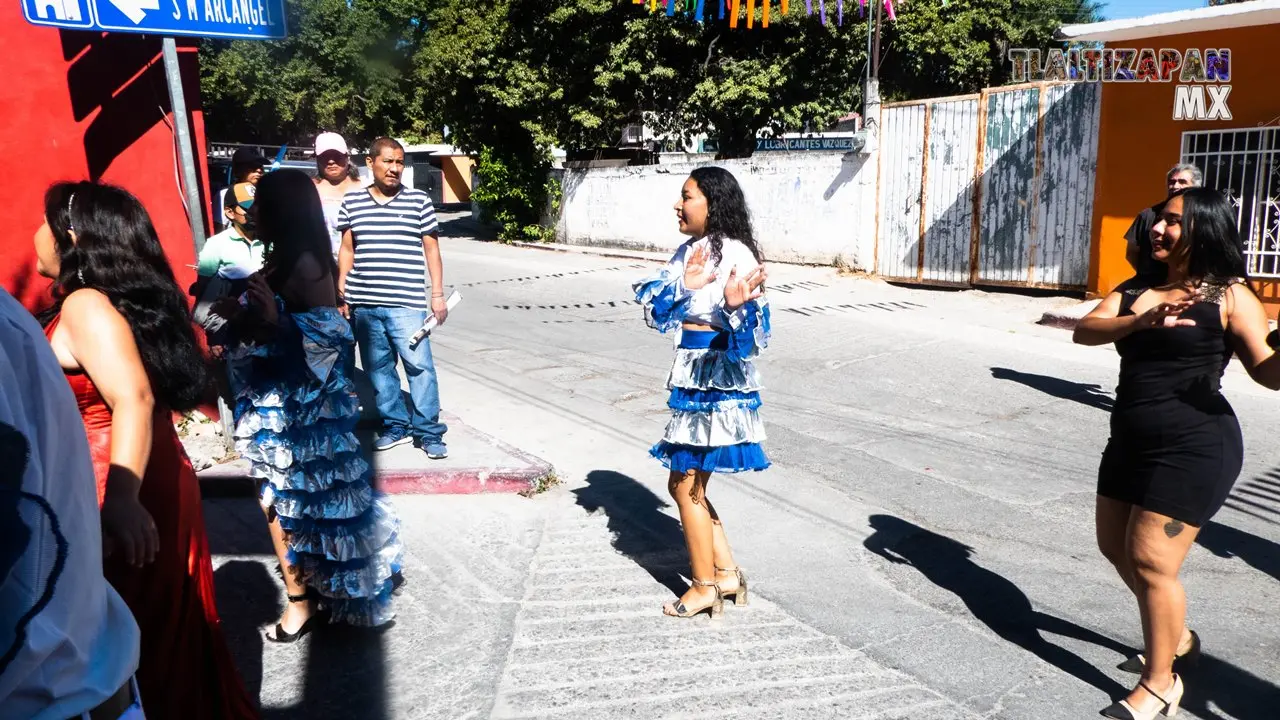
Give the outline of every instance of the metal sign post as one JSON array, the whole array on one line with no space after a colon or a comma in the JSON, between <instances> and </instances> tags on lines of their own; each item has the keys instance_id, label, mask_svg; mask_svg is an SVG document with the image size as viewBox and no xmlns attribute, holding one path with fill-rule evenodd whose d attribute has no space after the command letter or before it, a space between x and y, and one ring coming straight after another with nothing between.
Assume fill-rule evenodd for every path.
<instances>
[{"instance_id":1,"label":"metal sign post","mask_svg":"<svg viewBox=\"0 0 1280 720\"><path fill-rule=\"evenodd\" d=\"M174 36L182 36L258 40L280 39L287 36L284 0L215 0L162 3L156 0L20 0L26 21L35 25L69 29L146 34L162 37L162 52L173 117L173 127L177 140L184 199L197 253L204 245L204 209L200 200L200 186Z\"/></svg>"},{"instance_id":2,"label":"metal sign post","mask_svg":"<svg viewBox=\"0 0 1280 720\"><path fill-rule=\"evenodd\" d=\"M204 214L201 202L191 134L189 126L175 39L167 37L162 40L162 51L175 131L177 138L182 180L185 190L187 210L197 257L205 242Z\"/></svg>"}]
</instances>

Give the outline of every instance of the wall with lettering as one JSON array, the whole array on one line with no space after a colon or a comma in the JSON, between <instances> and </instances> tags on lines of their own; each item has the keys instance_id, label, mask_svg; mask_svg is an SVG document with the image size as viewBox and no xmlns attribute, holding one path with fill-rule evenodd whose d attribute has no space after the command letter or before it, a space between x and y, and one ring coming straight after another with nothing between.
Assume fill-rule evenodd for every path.
<instances>
[{"instance_id":1,"label":"wall with lettering","mask_svg":"<svg viewBox=\"0 0 1280 720\"><path fill-rule=\"evenodd\" d=\"M1134 273L1125 259L1125 241L1123 236L1139 211L1166 197L1165 174L1180 158L1183 131L1255 129L1262 125L1280 126L1280 93L1276 91L1274 53L1280 25L1272 25L1118 41L1107 46L1130 48L1227 48L1231 52L1229 108L1232 119L1176 120L1177 82L1103 82L1097 173L1094 202L1090 292L1104 295ZM1273 317L1280 302L1280 286L1271 281L1259 285Z\"/></svg>"},{"instance_id":2,"label":"wall with lettering","mask_svg":"<svg viewBox=\"0 0 1280 720\"><path fill-rule=\"evenodd\" d=\"M36 275L32 236L43 220L43 194L56 181L95 178L124 187L140 199L150 214L180 283L185 287L193 280L194 249L181 194L176 183L174 135L166 123L168 103L159 38L58 30L25 23L20 2L0 6L0 48L13 51L3 53L5 82L0 84L0 106L3 110L5 132L0 135L0 153L11 165L0 177L0 223L6 231L0 237L0 284L32 309L46 302L48 281ZM187 102L195 136L197 159L206 156L194 42L178 41ZM208 197L203 163L198 163L202 197Z\"/></svg>"},{"instance_id":3,"label":"wall with lettering","mask_svg":"<svg viewBox=\"0 0 1280 720\"><path fill-rule=\"evenodd\" d=\"M691 169L709 163L729 169L742 185L752 214L755 233L768 259L869 269L873 266L874 246L875 157L848 152L761 152L748 159L588 169L567 169L563 177L564 197L557 229L560 240L571 244L617 246L643 250L672 251L687 239L678 232L673 206Z\"/></svg>"}]
</instances>

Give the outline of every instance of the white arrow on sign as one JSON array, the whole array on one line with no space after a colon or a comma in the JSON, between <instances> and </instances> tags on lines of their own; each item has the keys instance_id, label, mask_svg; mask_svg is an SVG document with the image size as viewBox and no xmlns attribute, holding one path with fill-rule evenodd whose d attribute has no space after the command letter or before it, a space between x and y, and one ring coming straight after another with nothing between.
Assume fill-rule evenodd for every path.
<instances>
[{"instance_id":1,"label":"white arrow on sign","mask_svg":"<svg viewBox=\"0 0 1280 720\"><path fill-rule=\"evenodd\" d=\"M111 4L129 18L135 25L141 23L145 16L145 10L159 10L159 0L110 0Z\"/></svg>"}]
</instances>

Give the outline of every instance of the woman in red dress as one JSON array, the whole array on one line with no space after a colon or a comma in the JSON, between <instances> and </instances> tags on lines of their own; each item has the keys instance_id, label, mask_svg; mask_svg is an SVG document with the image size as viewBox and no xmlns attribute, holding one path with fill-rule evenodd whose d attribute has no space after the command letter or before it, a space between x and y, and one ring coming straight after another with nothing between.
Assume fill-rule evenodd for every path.
<instances>
[{"instance_id":1,"label":"woman in red dress","mask_svg":"<svg viewBox=\"0 0 1280 720\"><path fill-rule=\"evenodd\" d=\"M203 520L198 480L174 430L170 412L195 407L207 375L189 318L185 298L177 284L146 211L136 199L121 189L90 182L56 184L45 195L45 221L34 237L39 272L53 279L54 305L44 317L45 332L76 395L91 446L104 534L104 575L130 607L141 629L141 658L137 676L147 716L153 720L204 718L222 720L259 717L235 669L215 608L211 558Z\"/></svg>"}]
</instances>

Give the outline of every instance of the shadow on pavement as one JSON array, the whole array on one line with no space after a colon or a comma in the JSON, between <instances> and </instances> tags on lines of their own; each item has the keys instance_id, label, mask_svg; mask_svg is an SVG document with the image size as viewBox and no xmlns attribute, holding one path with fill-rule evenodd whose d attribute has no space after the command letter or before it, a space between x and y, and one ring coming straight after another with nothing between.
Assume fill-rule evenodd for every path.
<instances>
[{"instance_id":1,"label":"shadow on pavement","mask_svg":"<svg viewBox=\"0 0 1280 720\"><path fill-rule=\"evenodd\" d=\"M587 474L585 487L573 491L577 496L577 504L590 513L601 509L608 517L608 528L614 534L613 547L634 561L678 597L688 590L688 584L680 574L679 567L687 566L687 559L675 560L677 553L683 558L685 543L683 532L678 521L662 511L670 505L633 478L613 471L596 470Z\"/></svg>"},{"instance_id":2,"label":"shadow on pavement","mask_svg":"<svg viewBox=\"0 0 1280 720\"><path fill-rule=\"evenodd\" d=\"M992 378L1017 382L1055 397L1072 400L1086 405L1109 411L1114 407L1114 400L1096 384L1083 384L1049 376L1027 373L1000 367L992 367Z\"/></svg>"},{"instance_id":3,"label":"shadow on pavement","mask_svg":"<svg viewBox=\"0 0 1280 720\"><path fill-rule=\"evenodd\" d=\"M939 587L956 595L975 617L1004 640L1019 646L1050 664L1105 693L1108 698L1120 697L1128 691L1095 666L1066 649L1051 643L1042 636L1042 632L1078 639L1111 649L1125 657L1132 651L1121 643L1065 620L1034 610L1030 600L1015 584L1002 576L975 563L972 558L973 549L955 540L932 532L899 518L886 515L873 515L868 519L875 532L863 542L866 548L891 562L910 565Z\"/></svg>"},{"instance_id":4,"label":"shadow on pavement","mask_svg":"<svg viewBox=\"0 0 1280 720\"><path fill-rule=\"evenodd\" d=\"M216 555L235 555L214 572L219 614L228 643L247 689L264 707L262 715L265 720L317 720L357 718L364 720L383 720L390 716L387 702L388 680L383 633L393 628L395 623L376 630L335 625L322 627L294 645L282 645L268 654L263 631L275 624L284 608L283 586L272 574L278 572L278 564L267 531L265 518L254 497L207 499L204 505L211 550ZM263 696L264 679L280 673L299 673L304 675L301 701L287 707L269 707L280 700ZM291 657L305 658L302 662L290 662Z\"/></svg>"},{"instance_id":5,"label":"shadow on pavement","mask_svg":"<svg viewBox=\"0 0 1280 720\"><path fill-rule=\"evenodd\" d=\"M1280 525L1280 468L1273 468L1263 474L1238 484L1233 490L1226 502L1227 507L1274 525Z\"/></svg>"},{"instance_id":6,"label":"shadow on pavement","mask_svg":"<svg viewBox=\"0 0 1280 720\"><path fill-rule=\"evenodd\" d=\"M1239 558L1249 565L1275 579L1280 581L1280 545L1272 541L1232 527L1212 522L1204 527L1197 536L1197 543L1222 558Z\"/></svg>"}]
</instances>

